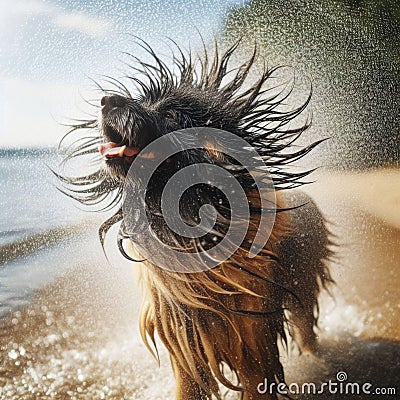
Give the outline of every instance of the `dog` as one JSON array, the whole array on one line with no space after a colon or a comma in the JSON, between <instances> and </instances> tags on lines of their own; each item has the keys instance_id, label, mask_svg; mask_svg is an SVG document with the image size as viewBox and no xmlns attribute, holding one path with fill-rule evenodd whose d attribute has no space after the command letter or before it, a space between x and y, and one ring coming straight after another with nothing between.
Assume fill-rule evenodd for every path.
<instances>
[{"instance_id":1,"label":"dog","mask_svg":"<svg viewBox=\"0 0 400 400\"><path fill-rule=\"evenodd\" d=\"M140 321L141 334L148 348L154 353L157 334L169 353L176 381L176 400L222 399L221 388L237 391L243 400L277 399L277 384L284 383L284 373L279 357L279 342L286 343L290 335L302 351L314 351L316 347L316 329L318 314L318 295L331 281L327 262L331 255L329 233L324 219L314 202L298 189L310 171L290 172L290 165L316 147L320 141L304 147L298 146L294 142L310 127L308 120L296 127L295 123L307 110L311 94L301 106L289 109L284 104L291 91L275 93L269 86L278 68L257 70L255 66L260 56L256 46L249 57L235 69L230 69L233 55L238 53L239 41L223 52L217 46L198 55L183 51L177 44L169 67L146 42L138 43L153 61L146 62L133 55L132 75L126 77L134 86L135 93L119 80L113 80L114 90L104 90L99 118L78 122L70 131L90 132L70 147L66 159L92 153L99 156L99 169L90 175L79 177L58 176L63 182L67 194L85 204L106 203L106 208L116 207L116 213L101 226L99 231L101 243L112 224L121 223L117 244L124 256L140 266L145 292ZM197 185L186 191L179 204L180 210L186 221L195 224L201 204L211 204L217 211L216 226L213 231L196 238L179 236L167 226L160 203L164 186L172 176L187 166L200 163L221 167L228 171L241 183L250 207L250 221L243 240L233 254L212 267L199 271L182 271L172 265L158 265L147 257L153 252L163 255L163 248L171 248L194 259L196 255L220 243L232 217L226 199L215 186ZM142 200L146 214L130 215L138 225L149 229L158 240L159 248L151 248L145 256L146 243L128 227L123 209L123 189L132 166L143 154L145 148L157 140L181 129L210 128L211 139L200 148L185 150L166 159L155 169ZM264 195L256 192L253 175L231 155L225 155L224 145L211 135L220 129L244 140L255 150L266 167L273 184L274 206L274 223L268 239L256 255L250 256L249 250L261 225ZM261 395L258 386L267 379L272 390ZM257 80L248 84L251 72L257 75ZM143 160L158 157L150 151ZM123 246L126 238L130 244L130 251Z\"/></svg>"}]
</instances>

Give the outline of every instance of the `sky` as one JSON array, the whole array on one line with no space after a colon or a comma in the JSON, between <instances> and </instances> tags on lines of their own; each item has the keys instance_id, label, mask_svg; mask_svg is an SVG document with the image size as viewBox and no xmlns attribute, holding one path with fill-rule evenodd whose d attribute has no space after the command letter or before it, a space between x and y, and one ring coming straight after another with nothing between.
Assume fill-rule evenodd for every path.
<instances>
[{"instance_id":1,"label":"sky","mask_svg":"<svg viewBox=\"0 0 400 400\"><path fill-rule=\"evenodd\" d=\"M185 1L169 0L165 1L135 0L128 1L100 0L0 0L0 147L30 147L56 145L67 129L62 124L73 118L79 118L89 111L83 100L97 98L91 78L101 80L101 76L108 75L118 78L125 71L123 62L128 61L122 52L140 53L132 35L145 39L157 48L169 37L185 47L194 46L199 43L198 30L207 41L220 31L226 14L232 7L243 5L246 0L199 0Z\"/></svg>"}]
</instances>

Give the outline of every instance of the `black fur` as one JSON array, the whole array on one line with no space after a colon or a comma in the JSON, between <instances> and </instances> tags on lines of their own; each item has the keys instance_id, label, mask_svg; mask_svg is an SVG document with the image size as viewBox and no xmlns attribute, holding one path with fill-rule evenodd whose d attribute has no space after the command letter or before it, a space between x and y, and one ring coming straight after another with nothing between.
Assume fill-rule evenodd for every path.
<instances>
[{"instance_id":1,"label":"black fur","mask_svg":"<svg viewBox=\"0 0 400 400\"><path fill-rule=\"evenodd\" d=\"M153 61L148 64L132 54L127 55L134 61L130 66L132 73L125 78L133 85L133 90L127 88L128 84L112 78L106 80L114 86L114 90L106 90L98 83L99 88L107 98L103 101L102 120L92 119L72 125L69 134L78 130L89 133L67 149L64 161L92 153L99 164L99 169L91 175L79 177L58 176L64 185L63 192L84 204L91 205L102 203L105 210L117 206L117 212L101 226L99 233L102 244L109 227L122 219L121 200L124 180L130 165L130 160L126 158L115 158L107 160L105 165L98 156L97 147L104 140L142 148L156 138L179 129L193 127L209 127L222 129L234 133L248 142L258 153L271 174L276 191L303 185L302 179L312 171L293 172L287 166L310 152L320 141L305 147L299 147L294 144L301 134L309 128L311 117L299 118L308 107L311 93L301 106L290 109L285 104L292 92L292 87L285 87L280 91L270 89L270 82L279 68L266 69L265 65L254 82L249 76L256 63L258 51L256 47L249 59L236 68L230 70L231 58L238 48L239 41L222 53L216 44L212 55L205 49L201 55L186 54L177 44L175 54L169 62L162 60L146 42L139 41L139 45L149 54ZM146 194L146 212L154 232L164 243L192 250L204 248L204 243L212 245L210 234L196 240L179 237L173 234L166 225L160 210L160 200L162 188L170 176L186 165L205 162L221 165L230 171L247 191L251 190L254 183L249 173L231 157L216 158L199 149L183 152L162 165L153 177ZM181 209L182 217L189 223L196 223L198 209L202 204L209 203L216 207L220 216L213 234L222 237L229 224L229 206L220 190L202 185L197 185L183 197ZM119 238L119 245L122 250L121 240L126 236L123 223ZM252 212L261 211L253 206Z\"/></svg>"}]
</instances>

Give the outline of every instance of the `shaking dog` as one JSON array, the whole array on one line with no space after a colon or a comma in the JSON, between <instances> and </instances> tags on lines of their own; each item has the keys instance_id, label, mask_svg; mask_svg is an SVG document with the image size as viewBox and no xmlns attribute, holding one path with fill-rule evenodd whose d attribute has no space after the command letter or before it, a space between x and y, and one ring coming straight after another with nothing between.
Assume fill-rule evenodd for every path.
<instances>
[{"instance_id":1,"label":"shaking dog","mask_svg":"<svg viewBox=\"0 0 400 400\"><path fill-rule=\"evenodd\" d=\"M132 74L126 77L131 84L109 79L114 89L104 91L100 104L100 118L79 122L70 130L84 133L69 149L66 159L94 154L99 163L99 170L89 175L74 178L58 175L70 196L88 205L103 203L117 212L99 228L101 243L112 224L120 223L118 246L124 256L138 264L145 290L140 320L141 335L150 350L156 348L156 333L168 350L176 380L176 400L220 399L225 388L239 392L242 399L277 399L276 384L284 382L284 373L279 357L279 343L287 344L288 335L293 337L301 350L315 350L319 292L331 281L327 264L330 241L323 217L311 199L297 189L311 171L292 170L291 166L320 143L300 147L296 141L309 127L308 108L310 96L299 106L289 107L292 90L278 89L272 85L279 68L260 67L258 48L235 68L231 68L239 43L222 52L217 46L198 55L184 51L177 44L170 62L160 58L150 45L140 41L140 46L152 61L146 62L132 54ZM188 176L189 184L177 201L178 216L189 230L200 225L202 210L204 220L212 220L214 225L193 235L171 228L166 211L176 205L162 203L163 191L174 176L189 167L203 165L227 172L226 185L213 183L213 169L201 183L195 168ZM237 215L232 209L229 194L234 192L230 177L240 183L249 212L239 216L239 223L233 221ZM235 248L229 251L232 240L224 244L224 239L231 228L240 239ZM260 394L257 388L265 379L273 385L268 394ZM151 164L151 176L146 182L139 176ZM157 160L167 145L176 146L163 159ZM129 180L132 194L123 196ZM267 239L260 240L258 234L268 232ZM249 167L240 153L248 154ZM204 128L207 135L198 135ZM161 146L150 146L161 141Z\"/></svg>"}]
</instances>

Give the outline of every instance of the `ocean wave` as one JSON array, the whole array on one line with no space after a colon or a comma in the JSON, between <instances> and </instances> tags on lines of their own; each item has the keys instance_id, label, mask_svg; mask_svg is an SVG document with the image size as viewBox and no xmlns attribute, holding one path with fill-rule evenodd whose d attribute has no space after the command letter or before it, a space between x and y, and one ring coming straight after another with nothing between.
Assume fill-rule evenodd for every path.
<instances>
[{"instance_id":1,"label":"ocean wave","mask_svg":"<svg viewBox=\"0 0 400 400\"><path fill-rule=\"evenodd\" d=\"M17 258L25 256L38 250L39 249L56 243L78 234L86 232L98 225L97 219L92 219L88 218L69 225L60 226L56 227L32 234L8 243L0 244L0 265Z\"/></svg>"}]
</instances>

